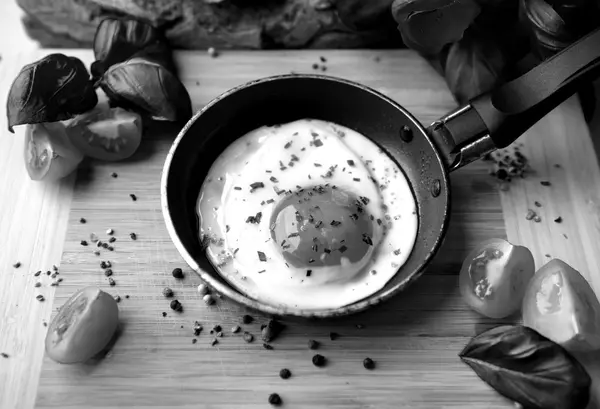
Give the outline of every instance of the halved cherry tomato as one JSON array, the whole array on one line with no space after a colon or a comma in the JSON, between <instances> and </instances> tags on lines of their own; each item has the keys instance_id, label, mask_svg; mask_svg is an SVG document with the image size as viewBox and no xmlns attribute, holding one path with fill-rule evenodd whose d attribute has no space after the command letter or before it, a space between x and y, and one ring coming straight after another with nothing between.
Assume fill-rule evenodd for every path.
<instances>
[{"instance_id":1,"label":"halved cherry tomato","mask_svg":"<svg viewBox=\"0 0 600 409\"><path fill-rule=\"evenodd\" d=\"M528 286L523 302L523 323L571 351L590 351L600 349L600 303L593 290L585 278L576 270L561 260L553 259L538 270Z\"/></svg>"},{"instance_id":2,"label":"halved cherry tomato","mask_svg":"<svg viewBox=\"0 0 600 409\"><path fill-rule=\"evenodd\" d=\"M483 315L492 318L504 318L519 310L528 284L535 271L535 266L532 254L526 247L514 245L503 239L492 239L483 242L468 254L461 268L459 279L460 294L469 306Z\"/></svg>"},{"instance_id":3,"label":"halved cherry tomato","mask_svg":"<svg viewBox=\"0 0 600 409\"><path fill-rule=\"evenodd\" d=\"M31 179L39 181L41 180L50 181L62 178L73 172L77 167L84 157L82 153L78 151L76 147L71 144L66 133L65 126L60 122L55 122L51 123L46 123L30 124L26 125L25 133L24 156L26 168Z\"/></svg>"},{"instance_id":4,"label":"halved cherry tomato","mask_svg":"<svg viewBox=\"0 0 600 409\"><path fill-rule=\"evenodd\" d=\"M67 132L72 143L87 156L106 161L117 161L125 159L133 155L140 146L142 130L142 121L139 114L127 111L121 108L110 108L100 105L91 111L78 116L69 122L67 126Z\"/></svg>"},{"instance_id":5,"label":"halved cherry tomato","mask_svg":"<svg viewBox=\"0 0 600 409\"><path fill-rule=\"evenodd\" d=\"M91 358L104 349L113 336L118 326L118 309L117 304L113 297L100 289L93 287L87 287L73 294L65 303L54 318L49 327L45 342L46 351L49 357L57 362L66 364L83 362Z\"/></svg>"}]
</instances>

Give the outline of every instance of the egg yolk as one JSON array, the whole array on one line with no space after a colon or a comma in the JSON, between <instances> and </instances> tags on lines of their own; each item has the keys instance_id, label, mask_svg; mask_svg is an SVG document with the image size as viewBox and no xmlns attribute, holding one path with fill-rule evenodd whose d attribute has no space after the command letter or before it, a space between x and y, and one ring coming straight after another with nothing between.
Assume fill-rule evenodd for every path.
<instances>
[{"instance_id":1,"label":"egg yolk","mask_svg":"<svg viewBox=\"0 0 600 409\"><path fill-rule=\"evenodd\" d=\"M287 263L297 268L305 268L329 266L349 266L358 262L371 255L374 245L373 240L374 218L368 214L365 207L370 202L367 197L357 196L334 186L318 185L296 191L289 195L276 206L270 222L271 237L280 249ZM381 220L376 221L381 224Z\"/></svg>"}]
</instances>

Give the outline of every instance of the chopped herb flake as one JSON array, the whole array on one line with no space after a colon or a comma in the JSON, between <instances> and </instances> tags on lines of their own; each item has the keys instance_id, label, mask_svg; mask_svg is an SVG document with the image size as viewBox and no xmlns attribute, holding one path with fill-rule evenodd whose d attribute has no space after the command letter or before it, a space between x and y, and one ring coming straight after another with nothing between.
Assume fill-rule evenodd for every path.
<instances>
[{"instance_id":1,"label":"chopped herb flake","mask_svg":"<svg viewBox=\"0 0 600 409\"><path fill-rule=\"evenodd\" d=\"M353 166L355 166L355 164L353 160L347 160L348 165Z\"/></svg>"},{"instance_id":2,"label":"chopped herb flake","mask_svg":"<svg viewBox=\"0 0 600 409\"><path fill-rule=\"evenodd\" d=\"M291 147L292 143L292 141L290 141L288 142L284 145L285 150L286 149L287 149Z\"/></svg>"},{"instance_id":3,"label":"chopped herb flake","mask_svg":"<svg viewBox=\"0 0 600 409\"><path fill-rule=\"evenodd\" d=\"M366 205L370 202L370 199L366 197L362 196L359 197L363 204Z\"/></svg>"},{"instance_id":4,"label":"chopped herb flake","mask_svg":"<svg viewBox=\"0 0 600 409\"><path fill-rule=\"evenodd\" d=\"M266 272L266 270L261 270L257 272L260 274Z\"/></svg>"},{"instance_id":5,"label":"chopped herb flake","mask_svg":"<svg viewBox=\"0 0 600 409\"><path fill-rule=\"evenodd\" d=\"M369 245L372 246L373 244L372 238L367 234L365 233L363 233L362 238L363 242L364 242Z\"/></svg>"},{"instance_id":6,"label":"chopped herb flake","mask_svg":"<svg viewBox=\"0 0 600 409\"><path fill-rule=\"evenodd\" d=\"M276 201L273 199L269 199L265 202L268 204L274 203Z\"/></svg>"},{"instance_id":7,"label":"chopped herb flake","mask_svg":"<svg viewBox=\"0 0 600 409\"><path fill-rule=\"evenodd\" d=\"M242 190L242 188L237 186L233 188L236 190Z\"/></svg>"},{"instance_id":8,"label":"chopped herb flake","mask_svg":"<svg viewBox=\"0 0 600 409\"><path fill-rule=\"evenodd\" d=\"M347 250L347 246L343 245L339 248L339 250L342 254L343 253Z\"/></svg>"},{"instance_id":9,"label":"chopped herb flake","mask_svg":"<svg viewBox=\"0 0 600 409\"><path fill-rule=\"evenodd\" d=\"M264 188L264 183L262 182L255 182L250 185L251 189Z\"/></svg>"},{"instance_id":10,"label":"chopped herb flake","mask_svg":"<svg viewBox=\"0 0 600 409\"><path fill-rule=\"evenodd\" d=\"M266 262L267 260L265 253L260 251L257 251L259 259L262 262Z\"/></svg>"},{"instance_id":11,"label":"chopped herb flake","mask_svg":"<svg viewBox=\"0 0 600 409\"><path fill-rule=\"evenodd\" d=\"M353 181L357 181L357 182L361 180L360 178L353 178Z\"/></svg>"},{"instance_id":12,"label":"chopped herb flake","mask_svg":"<svg viewBox=\"0 0 600 409\"><path fill-rule=\"evenodd\" d=\"M549 186L552 184L548 181L541 181L541 183L540 181L541 185L545 186Z\"/></svg>"},{"instance_id":13,"label":"chopped herb flake","mask_svg":"<svg viewBox=\"0 0 600 409\"><path fill-rule=\"evenodd\" d=\"M279 182L278 179L273 176L270 177L270 181L274 182L272 183L277 183Z\"/></svg>"},{"instance_id":14,"label":"chopped herb flake","mask_svg":"<svg viewBox=\"0 0 600 409\"><path fill-rule=\"evenodd\" d=\"M342 224L340 221L332 220L330 224L330 225L334 227L338 226Z\"/></svg>"},{"instance_id":15,"label":"chopped herb flake","mask_svg":"<svg viewBox=\"0 0 600 409\"><path fill-rule=\"evenodd\" d=\"M312 273L312 270L307 270L306 275L306 277L310 277Z\"/></svg>"},{"instance_id":16,"label":"chopped herb flake","mask_svg":"<svg viewBox=\"0 0 600 409\"><path fill-rule=\"evenodd\" d=\"M320 167L323 166L319 163L314 163L314 166L316 167Z\"/></svg>"},{"instance_id":17,"label":"chopped herb flake","mask_svg":"<svg viewBox=\"0 0 600 409\"><path fill-rule=\"evenodd\" d=\"M317 147L319 147L323 146L323 142L319 139L317 139L314 141L314 145Z\"/></svg>"}]
</instances>

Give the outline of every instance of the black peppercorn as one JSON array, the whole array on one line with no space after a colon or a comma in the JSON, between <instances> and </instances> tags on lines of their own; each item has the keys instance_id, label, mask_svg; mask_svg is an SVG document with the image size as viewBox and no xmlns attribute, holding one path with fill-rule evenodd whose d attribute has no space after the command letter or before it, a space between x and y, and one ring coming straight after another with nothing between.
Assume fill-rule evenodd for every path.
<instances>
[{"instance_id":1,"label":"black peppercorn","mask_svg":"<svg viewBox=\"0 0 600 409\"><path fill-rule=\"evenodd\" d=\"M105 276L109 277L112 276L113 272L112 269L106 269L104 273L105 275Z\"/></svg>"},{"instance_id":2,"label":"black peppercorn","mask_svg":"<svg viewBox=\"0 0 600 409\"><path fill-rule=\"evenodd\" d=\"M182 304L177 300L172 300L170 303L170 308L175 311L181 312L183 309Z\"/></svg>"},{"instance_id":3,"label":"black peppercorn","mask_svg":"<svg viewBox=\"0 0 600 409\"><path fill-rule=\"evenodd\" d=\"M279 374L282 379L287 379L291 377L291 372L289 369L285 368L283 369L281 369Z\"/></svg>"},{"instance_id":4,"label":"black peppercorn","mask_svg":"<svg viewBox=\"0 0 600 409\"><path fill-rule=\"evenodd\" d=\"M181 268L174 268L172 272L173 277L177 279L181 279L184 277L183 272Z\"/></svg>"},{"instance_id":5,"label":"black peppercorn","mask_svg":"<svg viewBox=\"0 0 600 409\"><path fill-rule=\"evenodd\" d=\"M340 335L334 332L330 332L330 340L332 340L332 341L338 338L339 336Z\"/></svg>"},{"instance_id":6,"label":"black peppercorn","mask_svg":"<svg viewBox=\"0 0 600 409\"><path fill-rule=\"evenodd\" d=\"M326 361L325 357L319 354L317 354L313 356L312 361L313 364L318 367L321 367L325 365L325 361Z\"/></svg>"},{"instance_id":7,"label":"black peppercorn","mask_svg":"<svg viewBox=\"0 0 600 409\"><path fill-rule=\"evenodd\" d=\"M375 363L372 359L368 357L363 360L363 365L365 369L374 369L375 365Z\"/></svg>"},{"instance_id":8,"label":"black peppercorn","mask_svg":"<svg viewBox=\"0 0 600 409\"><path fill-rule=\"evenodd\" d=\"M283 402L282 401L280 397L277 393L273 393L269 395L268 402L272 405L279 405Z\"/></svg>"},{"instance_id":9,"label":"black peppercorn","mask_svg":"<svg viewBox=\"0 0 600 409\"><path fill-rule=\"evenodd\" d=\"M167 287L165 288L164 288L162 293L164 297L169 298L173 296L174 295L173 290Z\"/></svg>"},{"instance_id":10,"label":"black peppercorn","mask_svg":"<svg viewBox=\"0 0 600 409\"><path fill-rule=\"evenodd\" d=\"M242 317L242 322L245 324L250 324L253 320L253 319L249 314L248 316L247 314Z\"/></svg>"},{"instance_id":11,"label":"black peppercorn","mask_svg":"<svg viewBox=\"0 0 600 409\"><path fill-rule=\"evenodd\" d=\"M319 344L317 341L311 339L311 340L308 341L308 345L309 349L314 350L318 348Z\"/></svg>"},{"instance_id":12,"label":"black peppercorn","mask_svg":"<svg viewBox=\"0 0 600 409\"><path fill-rule=\"evenodd\" d=\"M266 324L261 327L262 333L262 337L263 341L267 342L271 342L273 340L277 337L284 327L279 321L272 319Z\"/></svg>"},{"instance_id":13,"label":"black peppercorn","mask_svg":"<svg viewBox=\"0 0 600 409\"><path fill-rule=\"evenodd\" d=\"M508 176L508 172L505 169L501 168L499 169L498 169L496 173L496 177L501 180L505 180Z\"/></svg>"}]
</instances>

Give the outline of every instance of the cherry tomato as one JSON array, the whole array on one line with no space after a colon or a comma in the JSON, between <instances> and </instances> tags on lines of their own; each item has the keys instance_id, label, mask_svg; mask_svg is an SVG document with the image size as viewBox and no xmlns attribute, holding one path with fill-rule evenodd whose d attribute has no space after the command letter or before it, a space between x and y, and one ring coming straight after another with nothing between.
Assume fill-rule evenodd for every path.
<instances>
[{"instance_id":1,"label":"cherry tomato","mask_svg":"<svg viewBox=\"0 0 600 409\"><path fill-rule=\"evenodd\" d=\"M27 171L32 180L41 180L50 181L57 180L66 176L73 172L82 160L84 156L69 142L64 125L60 122L49 123L27 124L25 132L24 157Z\"/></svg>"},{"instance_id":2,"label":"cherry tomato","mask_svg":"<svg viewBox=\"0 0 600 409\"><path fill-rule=\"evenodd\" d=\"M67 132L72 143L87 156L106 161L117 161L125 159L133 155L141 144L142 122L140 115L120 108L110 108L103 106L98 106L91 111L78 116L69 122L67 126Z\"/></svg>"},{"instance_id":3,"label":"cherry tomato","mask_svg":"<svg viewBox=\"0 0 600 409\"><path fill-rule=\"evenodd\" d=\"M462 297L471 308L490 318L504 318L518 311L521 305L526 288L535 271L535 266L532 254L526 247L514 245L503 239L491 239L482 243L469 253L462 265L459 278L459 286Z\"/></svg>"},{"instance_id":4,"label":"cherry tomato","mask_svg":"<svg viewBox=\"0 0 600 409\"><path fill-rule=\"evenodd\" d=\"M589 351L600 349L600 304L593 290L585 278L576 270L561 260L553 259L537 271L527 289L523 302L523 323L571 351Z\"/></svg>"},{"instance_id":5,"label":"cherry tomato","mask_svg":"<svg viewBox=\"0 0 600 409\"><path fill-rule=\"evenodd\" d=\"M118 323L118 305L111 295L95 287L87 287L73 294L61 308L50 324L45 343L46 351L49 357L57 362L66 364L83 362L91 358L104 349L115 333Z\"/></svg>"}]
</instances>

